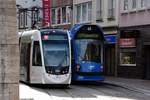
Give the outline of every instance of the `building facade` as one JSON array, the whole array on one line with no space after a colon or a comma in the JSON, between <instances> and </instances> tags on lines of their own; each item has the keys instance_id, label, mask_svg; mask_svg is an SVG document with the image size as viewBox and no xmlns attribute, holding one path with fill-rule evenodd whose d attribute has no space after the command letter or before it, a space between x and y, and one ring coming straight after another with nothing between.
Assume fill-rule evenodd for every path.
<instances>
[{"instance_id":1,"label":"building facade","mask_svg":"<svg viewBox=\"0 0 150 100\"><path fill-rule=\"evenodd\" d=\"M119 20L120 34L118 34L118 64L118 76L124 77L137 78L150 79L150 51L150 32L149 34L150 28L150 0L120 0L120 7Z\"/></svg>"},{"instance_id":2,"label":"building facade","mask_svg":"<svg viewBox=\"0 0 150 100\"><path fill-rule=\"evenodd\" d=\"M66 29L69 29L72 25L72 8L73 0L51 0L51 26L54 27Z\"/></svg>"},{"instance_id":3,"label":"building facade","mask_svg":"<svg viewBox=\"0 0 150 100\"><path fill-rule=\"evenodd\" d=\"M92 20L93 16L91 15L95 12L92 12L93 8L93 1L91 0L73 0L73 24L86 23L86 24L93 23L93 18Z\"/></svg>"},{"instance_id":4,"label":"building facade","mask_svg":"<svg viewBox=\"0 0 150 100\"><path fill-rule=\"evenodd\" d=\"M116 44L117 38L118 29L119 19L119 0L93 0L93 20L94 22L92 23L95 23L101 26L103 29L106 41L105 54L105 75L116 76L117 74L116 54L117 50Z\"/></svg>"},{"instance_id":5,"label":"building facade","mask_svg":"<svg viewBox=\"0 0 150 100\"><path fill-rule=\"evenodd\" d=\"M118 18L119 10L119 0L73 0L73 24L83 23L88 24L96 24L102 27L104 31L106 40L107 40L107 45L105 49L106 53L105 51L105 75L109 75L113 76L116 75L117 71L116 64L116 39L118 31L118 26L119 22Z\"/></svg>"},{"instance_id":6,"label":"building facade","mask_svg":"<svg viewBox=\"0 0 150 100\"><path fill-rule=\"evenodd\" d=\"M32 29L37 27L35 26L39 26L39 27L43 26L43 19L44 21L43 13L44 9L43 4L44 0L16 0L17 12L18 22L18 26L19 30ZM50 6L50 1L49 4Z\"/></svg>"}]
</instances>

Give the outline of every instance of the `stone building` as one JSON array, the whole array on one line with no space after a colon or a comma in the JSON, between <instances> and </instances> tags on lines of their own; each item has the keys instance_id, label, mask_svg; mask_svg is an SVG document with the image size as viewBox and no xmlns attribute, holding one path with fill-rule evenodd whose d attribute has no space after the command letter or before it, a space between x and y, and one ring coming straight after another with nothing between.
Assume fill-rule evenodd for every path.
<instances>
[{"instance_id":1,"label":"stone building","mask_svg":"<svg viewBox=\"0 0 150 100\"><path fill-rule=\"evenodd\" d=\"M120 0L119 20L120 34L118 34L119 39L118 42L118 76L124 77L135 78L139 78L150 79L150 32L149 34L150 28L150 0Z\"/></svg>"},{"instance_id":2,"label":"stone building","mask_svg":"<svg viewBox=\"0 0 150 100\"><path fill-rule=\"evenodd\" d=\"M16 9L16 1L14 0L0 0L0 100L19 100L19 50L18 43L17 30L17 26Z\"/></svg>"},{"instance_id":3,"label":"stone building","mask_svg":"<svg viewBox=\"0 0 150 100\"><path fill-rule=\"evenodd\" d=\"M116 56L117 49L116 45L118 30L119 18L118 13L119 15L119 0L93 0L93 5L94 19L93 17L94 23L95 23L101 26L103 29L106 41L105 56L105 75L113 76L117 76L117 67L116 61L117 57L116 59L117 54Z\"/></svg>"},{"instance_id":4,"label":"stone building","mask_svg":"<svg viewBox=\"0 0 150 100\"><path fill-rule=\"evenodd\" d=\"M43 17L42 13L43 15L43 5L42 0L16 0L17 12L18 22L18 26L19 30L31 29L36 27L36 25L42 26L42 21Z\"/></svg>"},{"instance_id":5,"label":"stone building","mask_svg":"<svg viewBox=\"0 0 150 100\"><path fill-rule=\"evenodd\" d=\"M51 0L51 25L54 27L68 29L72 26L72 8L73 0Z\"/></svg>"}]
</instances>

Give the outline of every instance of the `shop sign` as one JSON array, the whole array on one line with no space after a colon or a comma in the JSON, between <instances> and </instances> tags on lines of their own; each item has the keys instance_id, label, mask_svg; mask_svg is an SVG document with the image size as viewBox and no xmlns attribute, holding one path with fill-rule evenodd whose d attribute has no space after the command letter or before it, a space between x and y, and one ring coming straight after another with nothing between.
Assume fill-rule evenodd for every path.
<instances>
[{"instance_id":1,"label":"shop sign","mask_svg":"<svg viewBox=\"0 0 150 100\"><path fill-rule=\"evenodd\" d=\"M116 35L106 35L104 36L107 43L114 44L116 43Z\"/></svg>"},{"instance_id":2,"label":"shop sign","mask_svg":"<svg viewBox=\"0 0 150 100\"><path fill-rule=\"evenodd\" d=\"M50 5L51 1L52 0L43 0L43 25L46 26L50 26L50 22L51 24L50 19L50 7L51 3Z\"/></svg>"},{"instance_id":3,"label":"shop sign","mask_svg":"<svg viewBox=\"0 0 150 100\"><path fill-rule=\"evenodd\" d=\"M121 47L136 47L136 42L135 38L121 38L119 41L120 48Z\"/></svg>"}]
</instances>

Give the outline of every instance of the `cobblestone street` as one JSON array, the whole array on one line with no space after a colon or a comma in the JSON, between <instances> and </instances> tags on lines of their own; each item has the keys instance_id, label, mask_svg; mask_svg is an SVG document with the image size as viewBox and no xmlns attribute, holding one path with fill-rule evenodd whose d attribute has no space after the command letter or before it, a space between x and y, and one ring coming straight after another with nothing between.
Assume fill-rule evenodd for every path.
<instances>
[{"instance_id":1,"label":"cobblestone street","mask_svg":"<svg viewBox=\"0 0 150 100\"><path fill-rule=\"evenodd\" d=\"M139 91L133 90L126 88L125 88L118 86L110 85L103 83L88 83L90 84L73 85L69 86L71 87L67 89L68 88L59 89L61 88L44 88L43 90L43 87L32 87L22 84L20 84L20 99L23 100L149 100L150 96L143 93Z\"/></svg>"}]
</instances>

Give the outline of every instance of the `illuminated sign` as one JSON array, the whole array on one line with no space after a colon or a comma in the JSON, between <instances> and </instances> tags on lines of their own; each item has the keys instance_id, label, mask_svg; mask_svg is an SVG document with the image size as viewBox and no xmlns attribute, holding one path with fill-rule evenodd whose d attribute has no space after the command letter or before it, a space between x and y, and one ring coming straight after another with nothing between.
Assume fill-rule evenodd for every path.
<instances>
[{"instance_id":1,"label":"illuminated sign","mask_svg":"<svg viewBox=\"0 0 150 100\"><path fill-rule=\"evenodd\" d=\"M65 35L48 35L46 34L42 36L42 40L67 40L67 36Z\"/></svg>"},{"instance_id":2,"label":"illuminated sign","mask_svg":"<svg viewBox=\"0 0 150 100\"><path fill-rule=\"evenodd\" d=\"M79 39L99 39L99 34L90 34L82 33L78 33L76 38Z\"/></svg>"},{"instance_id":3,"label":"illuminated sign","mask_svg":"<svg viewBox=\"0 0 150 100\"><path fill-rule=\"evenodd\" d=\"M121 38L119 41L120 48L121 47L136 47L136 42L135 38Z\"/></svg>"},{"instance_id":4,"label":"illuminated sign","mask_svg":"<svg viewBox=\"0 0 150 100\"><path fill-rule=\"evenodd\" d=\"M49 38L49 36L48 35L44 35L43 38L44 40L48 40Z\"/></svg>"}]
</instances>

